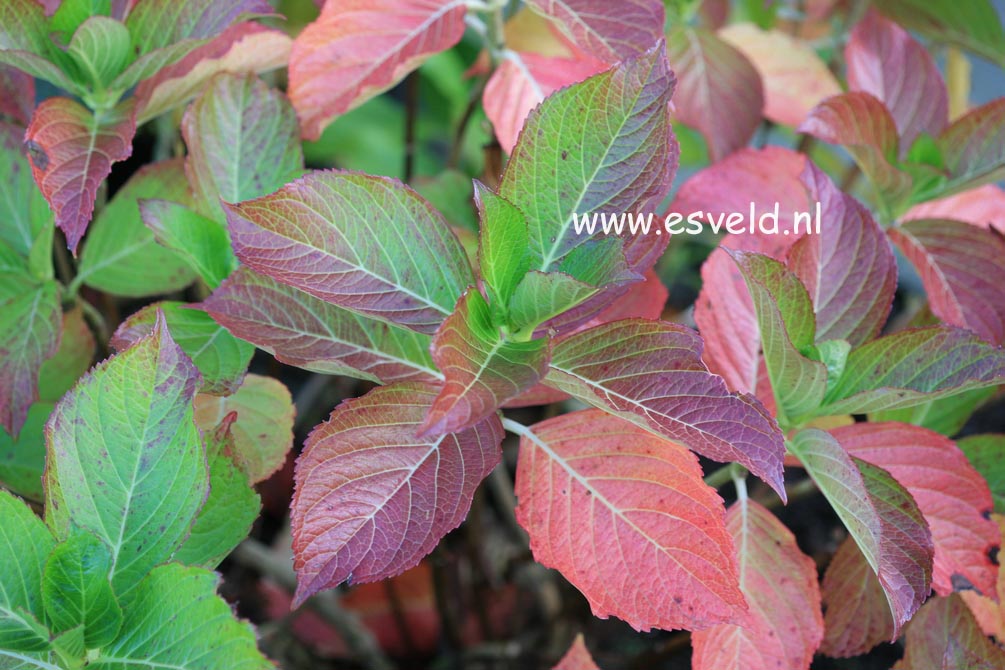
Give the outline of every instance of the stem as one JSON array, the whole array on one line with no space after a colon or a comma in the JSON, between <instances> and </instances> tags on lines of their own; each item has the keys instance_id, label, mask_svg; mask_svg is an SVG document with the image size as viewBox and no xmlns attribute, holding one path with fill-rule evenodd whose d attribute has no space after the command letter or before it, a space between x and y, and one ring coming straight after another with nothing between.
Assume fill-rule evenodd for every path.
<instances>
[{"instance_id":1,"label":"stem","mask_svg":"<svg viewBox=\"0 0 1005 670\"><path fill-rule=\"evenodd\" d=\"M704 478L704 483L711 488L719 488L729 482L733 479L733 475L731 471L731 465L726 465L716 470Z\"/></svg>"},{"instance_id":2,"label":"stem","mask_svg":"<svg viewBox=\"0 0 1005 670\"><path fill-rule=\"evenodd\" d=\"M106 321L101 313L88 301L74 294L71 283L70 297L75 297L76 304L80 306L85 316L94 330L98 340L101 343L108 344L110 337Z\"/></svg>"},{"instance_id":3,"label":"stem","mask_svg":"<svg viewBox=\"0 0 1005 670\"><path fill-rule=\"evenodd\" d=\"M416 124L418 116L420 87L419 73L417 71L408 75L405 81L405 123L403 181L407 184L411 182L414 175L414 169L416 149Z\"/></svg>"},{"instance_id":4,"label":"stem","mask_svg":"<svg viewBox=\"0 0 1005 670\"><path fill-rule=\"evenodd\" d=\"M735 462L723 469L728 469L737 493L738 500L742 501L746 501L748 497L746 482L747 470Z\"/></svg>"}]
</instances>

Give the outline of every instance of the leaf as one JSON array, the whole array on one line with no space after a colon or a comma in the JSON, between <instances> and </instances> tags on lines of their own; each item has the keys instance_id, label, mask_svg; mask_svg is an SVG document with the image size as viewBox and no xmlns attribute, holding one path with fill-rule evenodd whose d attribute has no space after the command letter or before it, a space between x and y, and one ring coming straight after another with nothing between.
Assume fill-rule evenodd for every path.
<instances>
[{"instance_id":1,"label":"leaf","mask_svg":"<svg viewBox=\"0 0 1005 670\"><path fill-rule=\"evenodd\" d=\"M764 93L764 117L781 125L796 126L803 122L809 112L822 101L841 92L841 88L834 76L809 44L778 29L764 31L750 23L736 23L718 31L719 37L731 44L750 60L761 77Z\"/></svg>"},{"instance_id":2,"label":"leaf","mask_svg":"<svg viewBox=\"0 0 1005 670\"><path fill-rule=\"evenodd\" d=\"M172 338L197 367L203 379L198 391L218 395L230 395L238 389L246 373L254 351L252 345L233 336L198 307L175 301L163 301L148 305L122 322L113 335L110 344L114 349L122 351L154 331L159 313L165 318Z\"/></svg>"},{"instance_id":3,"label":"leaf","mask_svg":"<svg viewBox=\"0 0 1005 670\"><path fill-rule=\"evenodd\" d=\"M816 566L812 559L801 552L792 533L767 510L752 500L741 498L726 512L726 525L738 550L740 585L750 609L749 621L743 626L723 624L693 634L694 652L691 666L696 670L724 670L761 667L794 670L807 670L824 633Z\"/></svg>"},{"instance_id":4,"label":"leaf","mask_svg":"<svg viewBox=\"0 0 1005 670\"><path fill-rule=\"evenodd\" d=\"M704 29L678 25L668 33L668 57L678 78L674 115L678 120L699 130L705 138L711 160L715 162L748 144L760 124L765 101L759 73L741 52L712 32Z\"/></svg>"},{"instance_id":5,"label":"leaf","mask_svg":"<svg viewBox=\"0 0 1005 670\"><path fill-rule=\"evenodd\" d=\"M159 243L185 259L189 267L196 272L209 288L215 289L237 266L226 228L218 222L203 217L182 204L160 199L145 199L138 202L141 219Z\"/></svg>"},{"instance_id":6,"label":"leaf","mask_svg":"<svg viewBox=\"0 0 1005 670\"><path fill-rule=\"evenodd\" d=\"M55 542L51 534L44 524L22 501L5 491L0 491L0 516L4 521L0 526L0 571L4 588L0 590L0 660L4 657L6 650L40 651L48 648L48 633L38 622L42 614L42 597L41 588L43 565Z\"/></svg>"},{"instance_id":7,"label":"leaf","mask_svg":"<svg viewBox=\"0 0 1005 670\"><path fill-rule=\"evenodd\" d=\"M408 379L433 381L441 377L429 353L431 336L358 315L242 267L236 271L201 305L215 320L237 336L273 354L279 361L325 374L341 374L381 383Z\"/></svg>"},{"instance_id":8,"label":"leaf","mask_svg":"<svg viewBox=\"0 0 1005 670\"><path fill-rule=\"evenodd\" d=\"M804 429L796 434L789 443L791 452L797 456L856 542L882 586L894 623L894 637L920 606L931 590L933 550L932 535L921 512L909 493L884 470L848 454L834 436L817 429Z\"/></svg>"},{"instance_id":9,"label":"leaf","mask_svg":"<svg viewBox=\"0 0 1005 670\"><path fill-rule=\"evenodd\" d=\"M897 284L896 260L883 231L866 208L853 198L840 191L822 170L808 162L804 177L811 199L818 202L822 217L829 223L821 228L820 235L807 234L794 244L789 253L787 264L809 291L816 318L816 343L830 340L845 340L855 347L879 335L889 315Z\"/></svg>"},{"instance_id":10,"label":"leaf","mask_svg":"<svg viewBox=\"0 0 1005 670\"><path fill-rule=\"evenodd\" d=\"M295 566L299 586L293 602L296 607L314 593L350 580L354 583L372 582L396 575L415 565L434 548L441 538L465 519L476 487L500 461L500 445L503 435L499 419L493 417L467 430L430 439L415 437L436 395L435 387L417 383L401 383L372 390L364 397L344 402L309 436L296 467L296 488L292 508ZM428 513L414 514L418 504Z\"/></svg>"},{"instance_id":11,"label":"leaf","mask_svg":"<svg viewBox=\"0 0 1005 670\"><path fill-rule=\"evenodd\" d=\"M957 444L967 457L969 461L980 474L990 488L993 500L994 512L1000 514L1005 514L1005 462L1000 457L1005 447L1005 438L1001 435L988 434L986 435L973 435L958 440Z\"/></svg>"},{"instance_id":12,"label":"leaf","mask_svg":"<svg viewBox=\"0 0 1005 670\"><path fill-rule=\"evenodd\" d=\"M48 24L42 5L34 0L10 0L0 4L0 63L12 66L33 77L42 78L60 87L77 93L80 89L55 65L48 60L51 52Z\"/></svg>"},{"instance_id":13,"label":"leaf","mask_svg":"<svg viewBox=\"0 0 1005 670\"><path fill-rule=\"evenodd\" d=\"M197 207L202 214L216 221L226 221L220 202L236 203L271 193L303 171L303 157L295 113L281 93L270 88L253 74L236 75L220 74L210 80L203 92L187 110L181 127L189 152L186 162L186 172L194 188Z\"/></svg>"},{"instance_id":14,"label":"leaf","mask_svg":"<svg viewBox=\"0 0 1005 670\"><path fill-rule=\"evenodd\" d=\"M54 403L60 399L90 367L95 355L96 345L93 334L86 322L81 308L75 307L63 313L61 334L58 351L43 363L39 370L39 400Z\"/></svg>"},{"instance_id":15,"label":"leaf","mask_svg":"<svg viewBox=\"0 0 1005 670\"><path fill-rule=\"evenodd\" d=\"M559 662L552 670L600 670L596 665L591 656L584 642L583 636L581 633L577 635L569 649Z\"/></svg>"},{"instance_id":16,"label":"leaf","mask_svg":"<svg viewBox=\"0 0 1005 670\"><path fill-rule=\"evenodd\" d=\"M1005 33L995 7L987 0L974 0L961 5L947 0L876 0L875 5L879 10L905 27L919 32L936 40L960 46L999 64L1005 64L1002 54L1005 46Z\"/></svg>"},{"instance_id":17,"label":"leaf","mask_svg":"<svg viewBox=\"0 0 1005 670\"><path fill-rule=\"evenodd\" d=\"M951 219L965 222L986 229L995 229L1005 234L1005 190L993 184L987 184L977 188L963 191L955 195L930 201L914 206L901 217L901 221L924 219Z\"/></svg>"},{"instance_id":18,"label":"leaf","mask_svg":"<svg viewBox=\"0 0 1005 670\"><path fill-rule=\"evenodd\" d=\"M583 54L576 54L571 57L550 56L529 52L508 51L488 80L483 95L483 104L486 115L491 122L496 136L504 151L512 154L528 114L546 98L561 88L584 80L608 68L604 62Z\"/></svg>"},{"instance_id":19,"label":"leaf","mask_svg":"<svg viewBox=\"0 0 1005 670\"><path fill-rule=\"evenodd\" d=\"M307 26L294 40L289 69L289 96L301 121L304 138L318 140L324 127L336 117L354 108L400 81L429 57L456 44L464 33L466 5L460 0L351 0L344 2L326 4L317 20Z\"/></svg>"},{"instance_id":20,"label":"leaf","mask_svg":"<svg viewBox=\"0 0 1005 670\"><path fill-rule=\"evenodd\" d=\"M531 388L542 379L547 368L550 347L547 338L521 342L507 340L493 324L489 307L477 289L472 287L461 297L454 313L446 319L434 337L431 349L434 362L443 373L445 381L419 433L420 437L455 432L472 427L493 415L501 405Z\"/></svg>"},{"instance_id":21,"label":"leaf","mask_svg":"<svg viewBox=\"0 0 1005 670\"><path fill-rule=\"evenodd\" d=\"M953 595L945 598L940 597L932 598L913 620L907 630L904 658L894 666L894 670L941 670L945 668L966 668L970 670L992 670L1005 666L1005 651L989 640L982 632L973 616L959 595Z\"/></svg>"},{"instance_id":22,"label":"leaf","mask_svg":"<svg viewBox=\"0 0 1005 670\"><path fill-rule=\"evenodd\" d=\"M270 195L225 207L235 253L242 262L259 272L346 309L426 333L434 332L466 287L474 282L464 251L442 217L421 197L397 180L345 172L312 172Z\"/></svg>"},{"instance_id":23,"label":"leaf","mask_svg":"<svg viewBox=\"0 0 1005 670\"><path fill-rule=\"evenodd\" d=\"M25 136L25 143L36 183L55 214L56 225L65 232L70 249L74 254L91 218L98 187L111 171L112 164L128 157L132 151L131 143L135 128L132 103L128 101L97 116L70 98L55 97L43 101L36 109Z\"/></svg>"},{"instance_id":24,"label":"leaf","mask_svg":"<svg viewBox=\"0 0 1005 670\"><path fill-rule=\"evenodd\" d=\"M109 574L112 567L112 555L102 541L89 532L73 533L65 540L57 544L45 562L44 574L41 583L43 604L54 633L61 633L83 625L84 646L88 649L99 648L111 643L118 634L122 624L122 612L109 580Z\"/></svg>"},{"instance_id":25,"label":"leaf","mask_svg":"<svg viewBox=\"0 0 1005 670\"><path fill-rule=\"evenodd\" d=\"M661 438L597 409L569 413L535 425L522 434L516 481L518 499L517 518L529 534L535 560L558 571L587 597L595 617L617 616L637 630L686 628L695 629L742 620L746 607L739 585L732 541L724 525L722 501L714 490L704 485L697 458L683 446Z\"/></svg>"},{"instance_id":26,"label":"leaf","mask_svg":"<svg viewBox=\"0 0 1005 670\"><path fill-rule=\"evenodd\" d=\"M130 48L130 35L128 29L121 22L106 16L90 16L74 32L67 51L73 62L95 90L101 90L115 79L125 68L133 57Z\"/></svg>"},{"instance_id":27,"label":"leaf","mask_svg":"<svg viewBox=\"0 0 1005 670\"><path fill-rule=\"evenodd\" d=\"M845 373L829 391L819 414L839 415L902 408L976 389L1005 384L1005 350L992 347L967 331L945 326L937 326L903 331L882 337L852 351L848 358Z\"/></svg>"},{"instance_id":28,"label":"leaf","mask_svg":"<svg viewBox=\"0 0 1005 670\"><path fill-rule=\"evenodd\" d=\"M785 499L781 465L785 449L778 426L757 400L747 395L732 395L718 376L710 374L701 360L702 342L694 331L675 324L634 319L606 324L559 339L554 345L551 364L545 382L581 400L717 461L741 463L772 486Z\"/></svg>"},{"instance_id":29,"label":"leaf","mask_svg":"<svg viewBox=\"0 0 1005 670\"><path fill-rule=\"evenodd\" d=\"M134 49L140 55L149 53L156 49L163 48L186 39L203 39L215 37L235 23L255 17L273 15L273 9L266 0L192 0L181 3L170 0L144 0L135 5L128 13L126 24L132 36Z\"/></svg>"},{"instance_id":30,"label":"leaf","mask_svg":"<svg viewBox=\"0 0 1005 670\"><path fill-rule=\"evenodd\" d=\"M124 597L154 566L169 560L187 535L192 522L205 499L208 490L205 453L191 412L199 376L194 366L173 341L162 318L151 335L92 369L56 407L47 425L46 520L60 539L69 536L71 527L93 533L107 544L113 556L111 580L117 594Z\"/></svg>"},{"instance_id":31,"label":"leaf","mask_svg":"<svg viewBox=\"0 0 1005 670\"><path fill-rule=\"evenodd\" d=\"M210 492L205 504L193 524L190 534L175 555L174 560L185 565L196 566L214 569L242 541L248 536L261 508L260 496L250 486L248 475L241 471L235 463L234 456L237 452L231 430L236 414L232 412L213 431L205 430L204 437L208 455Z\"/></svg>"},{"instance_id":32,"label":"leaf","mask_svg":"<svg viewBox=\"0 0 1005 670\"><path fill-rule=\"evenodd\" d=\"M827 656L845 658L865 654L877 645L895 639L897 635L887 599L880 581L856 543L855 537L848 537L839 547L826 570L821 585L823 597L825 626L826 634L819 651Z\"/></svg>"},{"instance_id":33,"label":"leaf","mask_svg":"<svg viewBox=\"0 0 1005 670\"><path fill-rule=\"evenodd\" d=\"M520 210L476 180L474 195L480 218L480 230L478 254L479 273L484 280L493 309L505 309L509 304L513 293L530 268L529 235L526 217Z\"/></svg>"},{"instance_id":34,"label":"leaf","mask_svg":"<svg viewBox=\"0 0 1005 670\"><path fill-rule=\"evenodd\" d=\"M914 220L893 228L889 232L891 239L918 271L924 285L931 311L944 322L971 330L990 343L999 344L1005 341L1005 297L1000 288L1005 282L1005 237L995 232L957 221L947 220Z\"/></svg>"},{"instance_id":35,"label":"leaf","mask_svg":"<svg viewBox=\"0 0 1005 670\"><path fill-rule=\"evenodd\" d=\"M195 49L182 59L159 70L156 75L141 82L136 90L137 106L137 122L142 123L155 117L175 106L180 105L195 97L207 81L219 72L231 72L235 74L250 72L263 72L284 66L288 62L292 41L283 31L269 29L254 22L245 22L233 25L211 41Z\"/></svg>"},{"instance_id":36,"label":"leaf","mask_svg":"<svg viewBox=\"0 0 1005 670\"><path fill-rule=\"evenodd\" d=\"M45 229L52 227L52 215L45 200L34 183L29 164L23 149L24 128L0 121L0 185L5 195L0 200L0 218L4 223L0 228L0 240L6 242L19 254L26 257L31 253L34 244Z\"/></svg>"},{"instance_id":37,"label":"leaf","mask_svg":"<svg viewBox=\"0 0 1005 670\"><path fill-rule=\"evenodd\" d=\"M555 21L560 31L581 50L611 64L636 56L644 52L661 39L664 22L664 6L657 0L627 0L616 5L600 0L527 0L530 8Z\"/></svg>"},{"instance_id":38,"label":"leaf","mask_svg":"<svg viewBox=\"0 0 1005 670\"><path fill-rule=\"evenodd\" d=\"M741 251L729 253L742 272L755 307L767 371L778 407L779 416L797 416L813 411L820 405L827 387L828 375L826 365L803 354L815 341L815 317L808 293L797 277L780 263L765 256Z\"/></svg>"},{"instance_id":39,"label":"leaf","mask_svg":"<svg viewBox=\"0 0 1005 670\"><path fill-rule=\"evenodd\" d=\"M528 334L545 329L539 326L550 320L554 319L599 293L600 289L563 272L554 272L544 273L536 270L528 273L522 277L516 287L508 308L508 325L512 332L519 334ZM586 253L585 256L592 256L592 253Z\"/></svg>"},{"instance_id":40,"label":"leaf","mask_svg":"<svg viewBox=\"0 0 1005 670\"><path fill-rule=\"evenodd\" d=\"M993 386L969 391L896 410L885 410L869 413L869 421L877 422L884 421L896 421L920 426L947 436L953 436L959 433L975 410L993 395L996 390Z\"/></svg>"},{"instance_id":41,"label":"leaf","mask_svg":"<svg viewBox=\"0 0 1005 670\"><path fill-rule=\"evenodd\" d=\"M884 199L895 207L904 201L910 193L912 183L911 176L894 166L899 156L900 144L896 123L882 102L869 93L855 91L842 94L829 98L816 107L799 127L797 131L811 135L825 142L844 146Z\"/></svg>"},{"instance_id":42,"label":"leaf","mask_svg":"<svg viewBox=\"0 0 1005 670\"><path fill-rule=\"evenodd\" d=\"M281 468L292 446L295 410L289 390L277 379L249 373L235 393L226 397L200 394L195 397L195 422L204 433L208 434L233 412L237 412L237 419L230 428L233 441L233 451L229 454L253 484L263 481Z\"/></svg>"},{"instance_id":43,"label":"leaf","mask_svg":"<svg viewBox=\"0 0 1005 670\"><path fill-rule=\"evenodd\" d=\"M557 92L531 113L502 178L499 194L523 212L528 221L533 268L545 271L558 270L563 258L591 237L575 233L572 216L601 211L614 213L651 211L666 196L677 161L667 110L674 83L661 44L648 51L586 81ZM630 269L637 270L664 249L665 235L626 236L625 255Z\"/></svg>"},{"instance_id":44,"label":"leaf","mask_svg":"<svg viewBox=\"0 0 1005 670\"><path fill-rule=\"evenodd\" d=\"M1000 541L995 524L984 516L992 510L992 498L987 484L952 440L922 428L898 423L862 423L833 429L831 433L851 456L860 458L889 472L913 497L931 529L935 550L932 584L936 594L947 595L956 590L974 589L982 593L994 593L997 570L988 557L988 551Z\"/></svg>"},{"instance_id":45,"label":"leaf","mask_svg":"<svg viewBox=\"0 0 1005 670\"><path fill-rule=\"evenodd\" d=\"M856 25L852 31L845 49L848 82L850 89L869 93L885 104L895 122L900 138L901 151L905 152L920 134L925 133L934 137L939 135L948 123L948 97L942 76L930 53L904 29L870 10Z\"/></svg>"},{"instance_id":46,"label":"leaf","mask_svg":"<svg viewBox=\"0 0 1005 670\"><path fill-rule=\"evenodd\" d=\"M37 283L22 276L8 273L0 273L0 312L5 316L0 324L0 425L9 433L16 436L24 422L31 404L39 399L38 386L39 370L44 361L56 353L60 344L62 317L58 284L52 281Z\"/></svg>"},{"instance_id":47,"label":"leaf","mask_svg":"<svg viewBox=\"0 0 1005 670\"><path fill-rule=\"evenodd\" d=\"M941 195L945 196L981 186L985 184L1002 180L1005 174L1005 99L998 99L972 110L955 121L938 137L937 143L942 153L950 178Z\"/></svg>"},{"instance_id":48,"label":"leaf","mask_svg":"<svg viewBox=\"0 0 1005 670\"><path fill-rule=\"evenodd\" d=\"M78 27L94 16L109 17L111 13L111 0L61 0L55 8L49 19L49 30L55 34L55 42L64 47L71 39Z\"/></svg>"},{"instance_id":49,"label":"leaf","mask_svg":"<svg viewBox=\"0 0 1005 670\"><path fill-rule=\"evenodd\" d=\"M188 185L180 158L143 166L133 175L98 215L82 252L75 285L84 284L115 295L138 297L168 293L184 288L192 282L194 274L184 259L177 252L158 245L152 232L143 225L138 201L149 198L159 198L184 203L191 201Z\"/></svg>"},{"instance_id":50,"label":"leaf","mask_svg":"<svg viewBox=\"0 0 1005 670\"><path fill-rule=\"evenodd\" d=\"M10 66L0 65L0 114L10 117L15 122L23 126L28 126L35 103L35 83L33 77Z\"/></svg>"},{"instance_id":51,"label":"leaf","mask_svg":"<svg viewBox=\"0 0 1005 670\"><path fill-rule=\"evenodd\" d=\"M201 668L226 667L235 670L273 670L274 666L264 658L256 648L254 633L250 625L235 618L230 605L215 593L220 577L203 569L185 567L173 563L153 569L137 587L124 611L124 624L121 634L111 645L102 649L98 660L88 665L96 670L113 670L136 667L172 668L178 670L197 670Z\"/></svg>"},{"instance_id":52,"label":"leaf","mask_svg":"<svg viewBox=\"0 0 1005 670\"><path fill-rule=\"evenodd\" d=\"M26 420L17 438L13 438L4 431L0 430L0 485L16 494L40 503L44 498L42 483L45 460L45 443L43 429L53 407L50 403L40 402L32 405L28 412Z\"/></svg>"},{"instance_id":53,"label":"leaf","mask_svg":"<svg viewBox=\"0 0 1005 670\"><path fill-rule=\"evenodd\" d=\"M984 595L979 594L975 591L961 591L960 596L971 610L979 625L986 635L994 636L998 641L1005 639L1005 607L1001 604L1005 602L1005 571L1001 570L999 566L995 592ZM1002 532L1005 525L1005 518L999 514L993 514L990 519L997 525L999 538L1004 537Z\"/></svg>"}]
</instances>

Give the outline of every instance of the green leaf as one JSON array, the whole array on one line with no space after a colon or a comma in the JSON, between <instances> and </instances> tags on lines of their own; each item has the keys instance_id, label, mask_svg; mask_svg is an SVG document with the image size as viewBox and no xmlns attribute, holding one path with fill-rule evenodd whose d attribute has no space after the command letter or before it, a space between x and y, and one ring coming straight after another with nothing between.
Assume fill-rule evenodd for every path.
<instances>
[{"instance_id":1,"label":"green leaf","mask_svg":"<svg viewBox=\"0 0 1005 670\"><path fill-rule=\"evenodd\" d=\"M168 200L151 199L138 202L143 222L153 233L157 241L164 246L178 253L211 289L215 289L235 269L237 265L226 229L218 223L204 217L185 206Z\"/></svg>"},{"instance_id":2,"label":"green leaf","mask_svg":"<svg viewBox=\"0 0 1005 670\"><path fill-rule=\"evenodd\" d=\"M957 444L974 467L988 483L994 503L994 512L1005 515L1005 461L1002 457L1005 452L1005 435L999 434L984 434L971 436L957 440Z\"/></svg>"},{"instance_id":3,"label":"green leaf","mask_svg":"<svg viewBox=\"0 0 1005 670\"><path fill-rule=\"evenodd\" d=\"M478 255L481 276L485 281L493 310L504 314L516 287L528 272L532 261L529 247L530 241L526 217L517 207L478 181L475 187L475 200L479 209L481 230Z\"/></svg>"},{"instance_id":4,"label":"green leaf","mask_svg":"<svg viewBox=\"0 0 1005 670\"><path fill-rule=\"evenodd\" d=\"M269 87L254 74L237 75L224 73L212 79L205 90L190 106L183 120L182 130L189 153L185 169L191 175L198 212L220 223L227 221L220 202L238 203L271 193L301 173L304 163L296 114L283 94Z\"/></svg>"},{"instance_id":5,"label":"green leaf","mask_svg":"<svg viewBox=\"0 0 1005 670\"><path fill-rule=\"evenodd\" d=\"M220 577L206 570L171 564L154 569L139 585L124 610L124 625L118 638L108 647L103 648L97 660L88 665L89 670L169 669L176 670L202 670L221 668L232 670L273 670L274 666L265 659L256 648L254 632L249 625L236 619L229 604L214 593Z\"/></svg>"},{"instance_id":6,"label":"green leaf","mask_svg":"<svg viewBox=\"0 0 1005 670\"><path fill-rule=\"evenodd\" d=\"M101 91L121 73L132 59L128 29L120 22L106 16L93 16L85 21L74 33L68 48L68 52L79 70L86 75L92 88Z\"/></svg>"},{"instance_id":7,"label":"green leaf","mask_svg":"<svg viewBox=\"0 0 1005 670\"><path fill-rule=\"evenodd\" d=\"M214 37L222 32L233 23L271 14L273 10L265 0L187 0L181 3L174 0L145 0L134 5L125 21L133 40L134 51L141 55L187 39L202 39Z\"/></svg>"},{"instance_id":8,"label":"green leaf","mask_svg":"<svg viewBox=\"0 0 1005 670\"><path fill-rule=\"evenodd\" d=\"M968 0L962 3L951 0L875 0L874 4L880 11L904 26L933 39L961 47L1005 67L1005 34L998 13L990 0Z\"/></svg>"},{"instance_id":9,"label":"green leaf","mask_svg":"<svg viewBox=\"0 0 1005 670\"><path fill-rule=\"evenodd\" d=\"M54 632L62 633L83 625L84 646L89 649L102 647L114 640L122 624L122 612L109 580L113 557L105 544L91 533L80 532L57 544L46 561L42 583L42 597L45 610Z\"/></svg>"},{"instance_id":10,"label":"green leaf","mask_svg":"<svg viewBox=\"0 0 1005 670\"><path fill-rule=\"evenodd\" d=\"M804 353L814 351L815 317L809 294L797 277L778 261L759 254L739 251L730 253L743 275L756 310L766 365L780 417L802 415L817 409L824 397L828 379L828 370L825 364L808 358Z\"/></svg>"},{"instance_id":11,"label":"green leaf","mask_svg":"<svg viewBox=\"0 0 1005 670\"><path fill-rule=\"evenodd\" d=\"M45 463L45 449L44 426L53 408L51 403L40 402L32 405L28 412L27 418L16 440L0 427L0 485L17 494L40 503L44 498L42 483Z\"/></svg>"},{"instance_id":12,"label":"green leaf","mask_svg":"<svg viewBox=\"0 0 1005 670\"><path fill-rule=\"evenodd\" d=\"M0 222L0 239L6 242L21 256L28 257L44 228L53 226L53 217L43 196L35 184L28 161L24 152L24 129L4 122L0 122Z\"/></svg>"},{"instance_id":13,"label":"green leaf","mask_svg":"<svg viewBox=\"0 0 1005 670\"><path fill-rule=\"evenodd\" d=\"M155 566L169 559L182 543L208 492L208 478L205 452L193 418L193 404L198 378L197 370L170 336L165 320L159 319L152 334L96 367L57 405L47 427L48 457L46 472L46 520L59 538L67 538L73 527L94 533L108 545L113 556L112 583L117 594L124 596Z\"/></svg>"},{"instance_id":14,"label":"green leaf","mask_svg":"<svg viewBox=\"0 0 1005 670\"><path fill-rule=\"evenodd\" d=\"M139 199L156 198L185 203L191 201L182 160L176 159L147 165L134 174L96 218L82 252L78 275L71 286L71 290L82 284L116 295L138 297L167 293L182 289L192 282L194 275L187 262L176 252L158 245L153 234L142 222L138 205Z\"/></svg>"},{"instance_id":15,"label":"green leaf","mask_svg":"<svg viewBox=\"0 0 1005 670\"><path fill-rule=\"evenodd\" d=\"M57 402L91 366L96 350L95 339L85 319L81 308L75 307L63 313L62 324L62 333L58 350L54 355L43 363L39 371L39 400L51 403Z\"/></svg>"},{"instance_id":16,"label":"green leaf","mask_svg":"<svg viewBox=\"0 0 1005 670\"><path fill-rule=\"evenodd\" d=\"M49 39L50 27L42 4L36 0L6 0L0 4L0 63L13 66L32 76L41 78L61 88L77 93L84 92L54 64L49 60L60 52Z\"/></svg>"},{"instance_id":17,"label":"green leaf","mask_svg":"<svg viewBox=\"0 0 1005 670\"><path fill-rule=\"evenodd\" d=\"M163 313L172 338L197 367L202 376L201 392L223 395L234 393L240 385L254 352L254 346L231 335L226 329L219 325L205 312L197 308L190 308L183 303L172 301L165 301L149 305L131 316L121 324L112 338L111 345L120 351L154 331L159 311Z\"/></svg>"},{"instance_id":18,"label":"green leaf","mask_svg":"<svg viewBox=\"0 0 1005 670\"><path fill-rule=\"evenodd\" d=\"M1005 350L991 346L969 331L945 326L937 326L902 331L872 341L852 351L848 357L844 374L828 392L823 405L816 413L821 416L861 413L904 408L955 395L962 392L1005 384Z\"/></svg>"},{"instance_id":19,"label":"green leaf","mask_svg":"<svg viewBox=\"0 0 1005 670\"><path fill-rule=\"evenodd\" d=\"M261 507L260 497L250 486L248 475L239 469L232 458L236 451L230 428L237 417L236 412L231 412L212 433L206 432L206 441L210 472L210 494L192 528L191 534L173 558L183 564L213 569L248 535Z\"/></svg>"},{"instance_id":20,"label":"green leaf","mask_svg":"<svg viewBox=\"0 0 1005 670\"><path fill-rule=\"evenodd\" d=\"M58 7L49 20L49 30L54 33L64 45L68 42L82 24L92 17L99 16L108 18L111 14L111 0L61 0Z\"/></svg>"},{"instance_id":21,"label":"green leaf","mask_svg":"<svg viewBox=\"0 0 1005 670\"><path fill-rule=\"evenodd\" d=\"M0 666L4 663L4 650L41 651L49 647L48 632L37 622L42 613L41 581L45 559L55 545L55 541L43 522L21 501L5 491L0 490L0 561L0 631Z\"/></svg>"},{"instance_id":22,"label":"green leaf","mask_svg":"<svg viewBox=\"0 0 1005 670\"><path fill-rule=\"evenodd\" d=\"M508 321L511 331L517 334L516 337L523 335L529 336L537 326L579 304L597 293L599 289L562 272L548 272L532 271L524 276L516 287L508 308Z\"/></svg>"},{"instance_id":23,"label":"green leaf","mask_svg":"<svg viewBox=\"0 0 1005 670\"><path fill-rule=\"evenodd\" d=\"M895 421L920 426L947 436L952 437L959 432L976 409L995 393L995 388L991 387L964 392L935 400L930 400L907 408L869 412L868 419L872 422L882 422Z\"/></svg>"}]
</instances>

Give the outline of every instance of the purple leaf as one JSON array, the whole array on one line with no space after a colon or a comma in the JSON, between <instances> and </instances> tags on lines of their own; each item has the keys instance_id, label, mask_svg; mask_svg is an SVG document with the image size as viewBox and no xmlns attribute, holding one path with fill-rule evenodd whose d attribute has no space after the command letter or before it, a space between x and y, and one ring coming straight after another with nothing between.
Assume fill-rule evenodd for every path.
<instances>
[{"instance_id":1,"label":"purple leaf","mask_svg":"<svg viewBox=\"0 0 1005 670\"><path fill-rule=\"evenodd\" d=\"M646 51L662 37L664 22L664 8L661 0L624 0L614 3L603 0L528 0L528 5L536 11L554 20L563 34L569 38L578 48L595 57L613 64Z\"/></svg>"},{"instance_id":2,"label":"purple leaf","mask_svg":"<svg viewBox=\"0 0 1005 670\"><path fill-rule=\"evenodd\" d=\"M1005 178L1005 98L1001 98L974 109L955 121L939 136L938 141L950 179L943 196L973 188Z\"/></svg>"}]
</instances>

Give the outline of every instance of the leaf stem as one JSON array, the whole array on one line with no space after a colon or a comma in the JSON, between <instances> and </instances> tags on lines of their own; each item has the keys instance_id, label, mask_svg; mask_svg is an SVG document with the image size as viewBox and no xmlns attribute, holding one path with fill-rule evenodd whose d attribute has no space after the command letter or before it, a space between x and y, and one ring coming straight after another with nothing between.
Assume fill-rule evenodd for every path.
<instances>
[{"instance_id":1,"label":"leaf stem","mask_svg":"<svg viewBox=\"0 0 1005 670\"><path fill-rule=\"evenodd\" d=\"M719 468L704 478L704 482L707 486L717 489L729 482L733 479L733 475L731 471L732 463Z\"/></svg>"}]
</instances>

